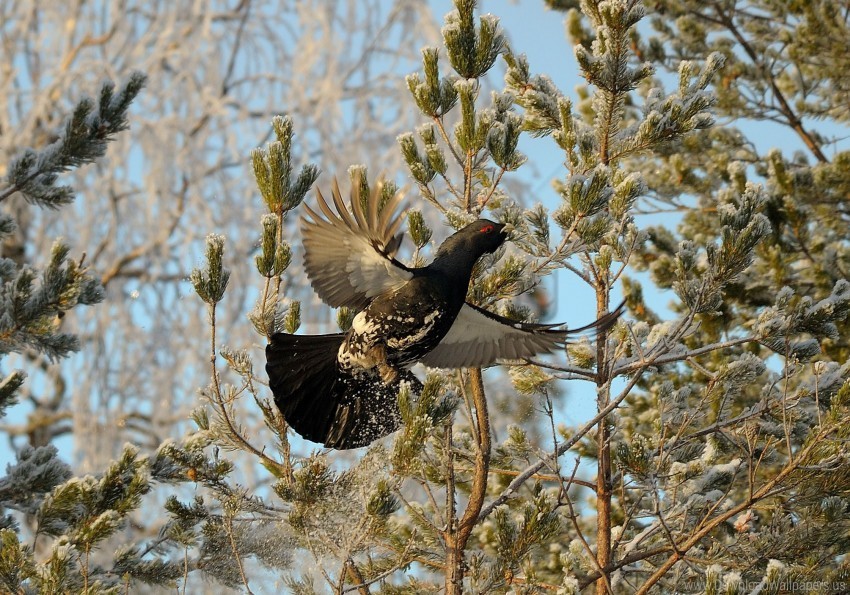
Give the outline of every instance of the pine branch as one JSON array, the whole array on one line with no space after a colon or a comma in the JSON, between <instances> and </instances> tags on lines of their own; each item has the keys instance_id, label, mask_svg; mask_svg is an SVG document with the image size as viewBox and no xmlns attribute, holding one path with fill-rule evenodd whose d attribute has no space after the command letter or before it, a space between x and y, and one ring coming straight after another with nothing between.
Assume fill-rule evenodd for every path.
<instances>
[{"instance_id":1,"label":"pine branch","mask_svg":"<svg viewBox=\"0 0 850 595\"><path fill-rule=\"evenodd\" d=\"M603 419L609 414L618 408L641 378L641 373L637 372L632 378L624 389L589 421L585 424L568 440L558 445L557 449L546 458L541 460L536 463L525 468L502 492L494 501L482 508L479 517L479 522L483 520L495 510L513 496L520 487L547 465L554 465L557 458L561 456L575 445ZM641 372L650 366L648 364Z\"/></svg>"},{"instance_id":2,"label":"pine branch","mask_svg":"<svg viewBox=\"0 0 850 595\"><path fill-rule=\"evenodd\" d=\"M802 121L792 108L776 81L776 77L769 70L750 43L735 24L733 17L725 13L719 4L714 7L721 23L726 27L741 46L750 59L764 74L773 93L780 105L780 111L787 120L787 124L796 132L819 162L824 163L830 162L813 136L804 126Z\"/></svg>"},{"instance_id":3,"label":"pine branch","mask_svg":"<svg viewBox=\"0 0 850 595\"><path fill-rule=\"evenodd\" d=\"M773 495L775 489L798 468L810 453L818 447L819 441L825 438L834 430L830 428L826 431L822 431L801 451L774 477L742 502L701 525L689 537L674 545L675 549L672 554L641 586L635 595L646 595L653 586L679 561L695 546L712 531L721 524L747 510L760 501Z\"/></svg>"},{"instance_id":4,"label":"pine branch","mask_svg":"<svg viewBox=\"0 0 850 595\"><path fill-rule=\"evenodd\" d=\"M652 358L651 366L656 366L688 360L697 356L745 344L760 341L755 335L719 342L692 349L679 349L669 346L667 347L668 353L665 355L661 355ZM619 376L631 373L637 370L645 369L646 362L643 357L630 362L619 363L612 372L612 376ZM562 369L555 366L553 369Z\"/></svg>"},{"instance_id":5,"label":"pine branch","mask_svg":"<svg viewBox=\"0 0 850 595\"><path fill-rule=\"evenodd\" d=\"M27 201L48 208L58 208L73 201L73 189L69 186L55 186L59 174L94 161L105 155L107 146L115 135L129 127L127 112L132 102L144 86L147 76L137 72L132 74L126 84L115 94L113 83L105 83L101 89L97 105L90 99L86 98L80 101L74 109L57 141L42 150L26 150L14 159L10 165L5 188L0 189L0 203L16 192L20 192Z\"/></svg>"}]
</instances>

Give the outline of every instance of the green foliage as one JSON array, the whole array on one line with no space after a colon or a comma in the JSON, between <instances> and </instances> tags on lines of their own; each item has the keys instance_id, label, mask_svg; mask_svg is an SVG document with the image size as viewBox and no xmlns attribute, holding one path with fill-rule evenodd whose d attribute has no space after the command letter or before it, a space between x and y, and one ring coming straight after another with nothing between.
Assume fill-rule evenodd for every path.
<instances>
[{"instance_id":1,"label":"green foliage","mask_svg":"<svg viewBox=\"0 0 850 595\"><path fill-rule=\"evenodd\" d=\"M255 260L257 269L260 274L268 278L280 276L287 269L291 262L292 253L289 244L285 242L277 243L280 222L276 214L268 214L263 216L262 221L263 230L261 242L261 254L257 256Z\"/></svg>"},{"instance_id":2,"label":"green foliage","mask_svg":"<svg viewBox=\"0 0 850 595\"><path fill-rule=\"evenodd\" d=\"M292 180L293 169L291 160L293 135L294 136L292 119L287 116L277 116L273 119L272 124L277 140L268 144L265 149L256 148L252 153L254 172L259 189L270 212L282 219L283 213L297 207L301 202L319 175L319 170L313 163L302 167L296 179Z\"/></svg>"},{"instance_id":3,"label":"green foliage","mask_svg":"<svg viewBox=\"0 0 850 595\"><path fill-rule=\"evenodd\" d=\"M301 323L301 311L300 302L294 301L290 303L283 321L283 328L285 332L293 334L297 331Z\"/></svg>"},{"instance_id":4,"label":"green foliage","mask_svg":"<svg viewBox=\"0 0 850 595\"><path fill-rule=\"evenodd\" d=\"M526 161L526 157L516 149L519 140L523 118L516 113L509 110L513 98L509 95L502 96L494 96L493 103L499 109L495 114L495 120L490 124L486 134L486 147L495 164L505 171L512 171L517 169Z\"/></svg>"},{"instance_id":5,"label":"green foliage","mask_svg":"<svg viewBox=\"0 0 850 595\"><path fill-rule=\"evenodd\" d=\"M698 255L691 243L683 243L676 254L676 281L673 288L686 306L698 313L713 311L722 303L721 289L733 281L753 261L755 245L771 231L766 218L758 212L763 203L760 189L751 186L740 196L738 204L725 205L720 214L721 233L720 246L710 244L706 246L706 266L697 266Z\"/></svg>"},{"instance_id":6,"label":"green foliage","mask_svg":"<svg viewBox=\"0 0 850 595\"><path fill-rule=\"evenodd\" d=\"M0 259L0 308L5 313L0 319L0 355L21 351L28 348L34 349L55 360L65 357L70 353L79 349L79 344L75 336L57 331L57 317L79 305L91 305L102 301L104 296L99 281L90 275L82 264L68 259L69 247L57 241L52 248L50 258L37 284L38 274L34 268L27 266L17 268L11 260Z\"/></svg>"},{"instance_id":7,"label":"green foliage","mask_svg":"<svg viewBox=\"0 0 850 595\"><path fill-rule=\"evenodd\" d=\"M245 585L242 558L253 557L268 567L288 566L291 538L274 523L241 516L269 514L263 502L228 481L235 467L231 461L205 452L228 422L220 408L212 419L202 410L192 415L199 429L180 444L167 440L152 457L143 456L128 444L119 458L99 474L74 477L53 446L23 447L0 484L0 590L12 592L65 592L108 593L127 592L136 582L172 588L189 580L189 573L199 569L228 586ZM69 259L69 247L57 241L42 272L0 258L0 355L35 351L57 360L78 346L76 337L60 331L56 320L77 306L97 303L105 297L101 287L80 262ZM97 108L87 99L78 105L58 141L41 152L27 151L10 166L9 186L0 191L0 201L19 190L30 202L53 208L71 200L70 188L55 186L56 174L96 159L104 153L106 143L127 126L126 111L145 79L135 74L120 92L105 84ZM130 517L138 512L155 483L165 486L191 482L204 487L212 500L199 497L187 505L170 495L165 508L170 515L160 533L147 544L130 542L124 533ZM207 241L206 268L192 272L191 282L212 309L223 298L230 275L223 265L224 238L212 234ZM291 260L289 245L279 240L281 213L268 215L263 221L263 234L257 267L267 280L278 279ZM253 384L253 366L247 352L222 348L223 357L244 382L243 390ZM12 371L0 383L0 412L13 403L26 374ZM309 167L294 184L284 183L285 195L278 201L299 203L316 174ZM297 325L298 303L291 303L288 316L273 307L270 326ZM279 417L268 405L259 401L271 431L286 438ZM291 130L283 119L274 121L280 144L291 138ZM6 216L0 218L0 235L13 232L15 223ZM280 176L280 166L290 163L287 156L269 166L270 176ZM287 473L272 461L267 467L283 476ZM123 542L112 554L109 545ZM29 532L37 549L25 539Z\"/></svg>"},{"instance_id":8,"label":"green foliage","mask_svg":"<svg viewBox=\"0 0 850 595\"><path fill-rule=\"evenodd\" d=\"M215 536L221 542L221 532L213 529L226 523L200 496L192 504L184 505L171 495L165 506L170 518L150 546L128 543L118 548L108 565L105 545L116 538L126 525L127 518L136 512L155 483L168 484L195 481L204 484L223 499L234 499L239 492L226 484L226 476L234 469L229 462L206 458L201 450L210 443L195 439L181 446L167 441L153 457L141 457L136 449L128 445L120 458L98 476L72 477L68 468L57 459L54 447L25 450L4 481L0 496L5 507L12 501L18 510L30 514L35 523L35 534L44 539L49 535L55 537L47 557L36 559L32 548L17 539L14 529L2 529L3 548L0 554L0 576L5 589L15 592L29 588L42 592L86 591L93 593L123 591L132 581L172 587L178 580L186 580L187 567L182 552L192 547L201 550L190 567L202 567L204 559L216 567L208 573L235 586L233 550L220 550L220 544L212 541ZM269 544L275 532L257 530L252 534L254 547L242 544L242 553L266 558L280 556L280 549L261 552L262 543ZM181 555L172 559L161 555L178 549ZM248 502L256 513L257 503Z\"/></svg>"},{"instance_id":9,"label":"green foliage","mask_svg":"<svg viewBox=\"0 0 850 595\"><path fill-rule=\"evenodd\" d=\"M634 480L634 499L653 487L655 516L688 524L717 515L718 503L742 503L784 472L799 478L780 482L762 503L728 520L693 546L716 564L704 569L707 592L735 592L741 582L821 580L840 572L841 528L847 517L825 501L840 488L847 471L843 464L836 464L829 446L847 429L828 413L846 381L845 250L840 247L846 240L842 200L821 199L841 187L841 176L831 177L843 153L830 160L823 149L829 141L811 131L812 118L837 117L812 107L826 95L840 96L840 90L820 83L846 71L846 61L820 61L817 69L798 49L822 44L808 34L815 15L823 16L823 2L793 4L647 1L653 32L644 30L632 40L639 56L680 77L674 103L660 100L658 80L638 89L651 106L679 105L668 113L695 130L711 120L689 115L690 106L714 105L715 118L725 125L678 140L648 159L628 159L629 165L642 173L654 204L683 212L678 230L651 228L634 264L650 272L655 285L673 289L683 302L675 307L691 321L680 347L693 354L686 365L666 365L641 380L645 391L629 397L632 414L619 423L625 434L617 449L625 478ZM765 134L753 121L768 121L788 126L800 140L797 146L814 157L814 165L799 152L791 156L787 146L760 154L754 136ZM639 358L674 328L658 326L659 315L643 307L647 327L632 326ZM846 18L839 24L833 14L816 28L821 34L847 28ZM819 513L823 505L843 519L828 528ZM672 587L672 577L658 578L662 589ZM697 56L708 57L701 68L692 62ZM674 475L675 492L663 480ZM727 343L721 352L706 348ZM674 529L672 540L686 537ZM822 442L824 450L805 446ZM733 128L749 119L748 128Z\"/></svg>"},{"instance_id":10,"label":"green foliage","mask_svg":"<svg viewBox=\"0 0 850 595\"><path fill-rule=\"evenodd\" d=\"M509 372L512 383L517 392L524 395L542 394L546 394L553 377L537 366L522 366L518 367L512 367Z\"/></svg>"},{"instance_id":11,"label":"green foliage","mask_svg":"<svg viewBox=\"0 0 850 595\"><path fill-rule=\"evenodd\" d=\"M143 471L144 462L140 460L137 449L127 446L120 459L114 462L100 478L88 477L71 479L56 487L42 503L37 512L38 532L48 535L65 536L70 544L82 550L87 551L115 533L126 515L139 506L142 496L150 490L149 479Z\"/></svg>"},{"instance_id":12,"label":"green foliage","mask_svg":"<svg viewBox=\"0 0 850 595\"><path fill-rule=\"evenodd\" d=\"M570 115L570 102L561 95L549 77L543 76L531 76L530 67L526 56L505 53L505 61L507 65L506 80L506 86L514 95L518 104L524 108L524 129L531 132L535 135L549 134L563 126L571 127L572 123ZM566 116L563 125L561 120L561 116Z\"/></svg>"},{"instance_id":13,"label":"green foliage","mask_svg":"<svg viewBox=\"0 0 850 595\"><path fill-rule=\"evenodd\" d=\"M493 518L495 544L499 574L503 575L507 572L517 574L523 562L535 546L555 536L560 528L561 518L555 511L555 507L550 496L543 491L540 485L535 485L532 490L530 501L525 505L519 518L511 518L511 514L506 507L501 507L495 511Z\"/></svg>"},{"instance_id":14,"label":"green foliage","mask_svg":"<svg viewBox=\"0 0 850 595\"><path fill-rule=\"evenodd\" d=\"M0 191L0 202L18 191L30 202L43 207L58 208L71 202L75 191L69 186L56 186L58 174L93 162L105 154L108 143L120 132L128 128L127 110L146 83L146 76L137 72L131 74L126 84L116 94L113 83L106 83L101 88L97 104L89 98L82 99L75 107L55 142L40 151L28 149L13 159L9 166L4 186Z\"/></svg>"},{"instance_id":15,"label":"green foliage","mask_svg":"<svg viewBox=\"0 0 850 595\"><path fill-rule=\"evenodd\" d=\"M400 508L400 500L395 496L389 483L385 480L380 480L376 485L373 493L367 505L367 512L380 521L385 521Z\"/></svg>"},{"instance_id":16,"label":"green foliage","mask_svg":"<svg viewBox=\"0 0 850 595\"><path fill-rule=\"evenodd\" d=\"M71 476L70 468L58 458L57 449L51 445L34 448L29 445L16 454L17 464L8 466L6 476L0 480L0 504L5 509L14 509L29 515L35 514L46 496L57 486L69 480ZM2 523L6 526L12 526L11 517Z\"/></svg>"},{"instance_id":17,"label":"green foliage","mask_svg":"<svg viewBox=\"0 0 850 595\"><path fill-rule=\"evenodd\" d=\"M403 386L399 393L399 409L404 423L395 441L392 455L393 466L400 474L427 474L428 470L419 456L426 449L428 438L434 435L435 429L448 422L459 403L455 395L446 391L445 381L440 375L432 374L427 376L422 390L414 402L409 386Z\"/></svg>"},{"instance_id":18,"label":"green foliage","mask_svg":"<svg viewBox=\"0 0 850 595\"><path fill-rule=\"evenodd\" d=\"M2 589L9 592L68 592L113 593L126 584L116 565L104 565L91 556L125 527L126 518L140 507L142 498L151 488L148 461L129 445L120 458L98 476L73 477L69 466L60 459L54 445L21 448L0 483L0 574ZM65 357L80 346L76 336L59 331L61 317L78 306L96 304L105 298L100 282L86 270L82 260L69 259L70 247L57 240L40 274L34 267L3 258L0 263L0 354L37 352L54 361ZM55 142L43 149L25 151L11 162L0 196L0 202L18 191L28 202L55 210L73 200L73 190L68 186L57 186L58 174L92 162L104 155L109 141L128 127L127 110L145 83L145 76L135 73L117 93L111 83L103 84L97 103L85 98L78 103ZM25 380L25 373L16 370L0 381L0 414L16 400L16 392ZM14 231L14 221L5 215L0 218L0 237ZM39 542L39 551L25 540L31 526L33 543ZM18 519L28 521L22 529ZM6 511L16 511L18 518Z\"/></svg>"},{"instance_id":19,"label":"green foliage","mask_svg":"<svg viewBox=\"0 0 850 595\"><path fill-rule=\"evenodd\" d=\"M277 116L271 120L276 139L264 148L256 148L251 155L254 172L258 187L269 212L263 215L261 222L260 252L255 258L255 265L259 274L266 278L266 284L254 309L248 316L257 332L267 337L277 332L295 333L301 322L300 302L284 300L281 290L282 280L292 261L292 248L284 238L284 222L286 214L300 205L319 175L319 168L314 164L304 164L293 181L292 159L294 131L293 122L289 116ZM221 256L214 254L210 257L208 240L207 268L203 270L194 270L191 278L196 291L203 300L211 305L220 300L224 287L220 282L216 285L222 292L211 295L207 286L213 275L227 275L227 272L216 272L220 267L216 260ZM219 295L219 299L210 301L212 295Z\"/></svg>"},{"instance_id":20,"label":"green foliage","mask_svg":"<svg viewBox=\"0 0 850 595\"><path fill-rule=\"evenodd\" d=\"M443 79L439 78L438 53L437 48L424 48L422 52L425 78L421 79L418 74L411 74L407 76L406 81L409 89L419 109L425 114L435 118L443 116L455 105L458 96L454 86L455 78L451 77Z\"/></svg>"},{"instance_id":21,"label":"green foliage","mask_svg":"<svg viewBox=\"0 0 850 595\"><path fill-rule=\"evenodd\" d=\"M16 531L4 527L0 532L0 584L8 593L19 592L26 581L36 576L36 570L31 557L32 553L26 545L20 543Z\"/></svg>"},{"instance_id":22,"label":"green foliage","mask_svg":"<svg viewBox=\"0 0 850 595\"><path fill-rule=\"evenodd\" d=\"M453 68L462 78L469 79L479 78L490 70L499 54L503 51L507 43L495 17L491 15L480 16L478 29L474 25L473 13L476 5L476 0L455 0L456 9L448 14L442 31L448 55Z\"/></svg>"},{"instance_id":23,"label":"green foliage","mask_svg":"<svg viewBox=\"0 0 850 595\"><path fill-rule=\"evenodd\" d=\"M404 158L416 182L423 185L429 184L433 179L437 173L431 165L428 159L422 156L419 151L413 134L406 133L399 136L398 140Z\"/></svg>"},{"instance_id":24,"label":"green foliage","mask_svg":"<svg viewBox=\"0 0 850 595\"><path fill-rule=\"evenodd\" d=\"M206 259L207 263L204 269L194 269L190 275L190 279L196 292L202 300L212 307L223 298L231 272L223 267L224 236L210 234L206 240Z\"/></svg>"},{"instance_id":25,"label":"green foliage","mask_svg":"<svg viewBox=\"0 0 850 595\"><path fill-rule=\"evenodd\" d=\"M430 240L432 236L432 230L426 224L421 211L413 211L408 212L408 229L411 238L417 248L423 248Z\"/></svg>"},{"instance_id":26,"label":"green foliage","mask_svg":"<svg viewBox=\"0 0 850 595\"><path fill-rule=\"evenodd\" d=\"M5 409L17 403L16 395L18 390L23 384L27 376L22 371L13 371L0 381L0 416L5 415Z\"/></svg>"}]
</instances>

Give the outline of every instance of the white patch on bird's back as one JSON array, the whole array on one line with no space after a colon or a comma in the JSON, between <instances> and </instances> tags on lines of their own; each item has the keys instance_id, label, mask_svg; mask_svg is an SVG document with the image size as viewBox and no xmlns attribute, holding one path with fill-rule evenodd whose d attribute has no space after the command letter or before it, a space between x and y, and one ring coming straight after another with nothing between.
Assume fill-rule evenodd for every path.
<instances>
[{"instance_id":1,"label":"white patch on bird's back","mask_svg":"<svg viewBox=\"0 0 850 595\"><path fill-rule=\"evenodd\" d=\"M378 325L374 319L367 318L366 311L360 311L354 318L352 322L352 328L357 335L365 335L373 332L378 329Z\"/></svg>"},{"instance_id":2,"label":"white patch on bird's back","mask_svg":"<svg viewBox=\"0 0 850 595\"><path fill-rule=\"evenodd\" d=\"M342 368L356 374L365 373L372 375L377 374L377 366L386 363L374 349L383 342L388 329L385 318L381 316L373 317L368 315L366 311L360 311L352 321L351 331L342 343L337 353L337 360Z\"/></svg>"},{"instance_id":3,"label":"white patch on bird's back","mask_svg":"<svg viewBox=\"0 0 850 595\"><path fill-rule=\"evenodd\" d=\"M387 344L391 348L402 349L414 345L424 339L433 328L437 319L442 313L440 310L435 310L424 317L422 325L413 333L404 337L388 339ZM414 322L416 318L407 318L404 322Z\"/></svg>"},{"instance_id":4,"label":"white patch on bird's back","mask_svg":"<svg viewBox=\"0 0 850 595\"><path fill-rule=\"evenodd\" d=\"M343 368L347 369L352 367L353 361L353 357L350 351L348 351L348 346L347 342L343 342L340 346L338 350L337 359Z\"/></svg>"}]
</instances>

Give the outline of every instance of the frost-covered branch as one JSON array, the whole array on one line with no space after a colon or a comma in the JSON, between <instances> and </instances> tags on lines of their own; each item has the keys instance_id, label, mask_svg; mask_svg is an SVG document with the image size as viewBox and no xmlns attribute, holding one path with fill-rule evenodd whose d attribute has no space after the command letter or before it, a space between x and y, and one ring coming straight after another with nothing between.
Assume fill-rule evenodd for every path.
<instances>
[{"instance_id":1,"label":"frost-covered branch","mask_svg":"<svg viewBox=\"0 0 850 595\"><path fill-rule=\"evenodd\" d=\"M120 132L129 128L127 113L130 105L144 86L147 78L143 73L132 73L125 85L115 93L113 83L105 83L101 88L97 104L87 98L78 102L57 140L44 149L36 150L29 149L13 159L9 166L5 181L5 188L0 188L0 203L19 191L28 201L43 207L58 208L72 201L75 193L70 186L55 186L59 174L95 161L105 154L109 142Z\"/></svg>"}]
</instances>

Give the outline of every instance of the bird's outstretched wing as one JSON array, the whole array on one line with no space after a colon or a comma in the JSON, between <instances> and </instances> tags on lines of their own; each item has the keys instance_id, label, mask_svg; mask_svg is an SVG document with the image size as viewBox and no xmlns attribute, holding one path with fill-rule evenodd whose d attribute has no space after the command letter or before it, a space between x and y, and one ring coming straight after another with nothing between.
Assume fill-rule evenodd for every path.
<instances>
[{"instance_id":1,"label":"bird's outstretched wing","mask_svg":"<svg viewBox=\"0 0 850 595\"><path fill-rule=\"evenodd\" d=\"M435 348L419 360L427 366L442 368L481 367L491 365L501 360L521 360L564 347L569 337L588 332L599 332L609 328L615 323L624 310L624 304L591 324L577 329L557 329L558 325L533 324L516 322L473 305L466 303L446 335Z\"/></svg>"},{"instance_id":2,"label":"bird's outstretched wing","mask_svg":"<svg viewBox=\"0 0 850 595\"><path fill-rule=\"evenodd\" d=\"M376 184L366 202L365 210L360 199L358 182L353 184L349 208L344 204L337 181L333 180L332 199L337 212L333 211L320 191L317 191L318 206L324 217L304 204L308 216L302 217L302 232L305 251L305 268L313 288L322 300L332 307L346 306L358 310L365 308L375 296L400 287L412 277L412 271L393 258L401 242L402 234L395 235L403 220L403 213L395 213L403 197L398 193L380 208L382 184Z\"/></svg>"}]
</instances>

